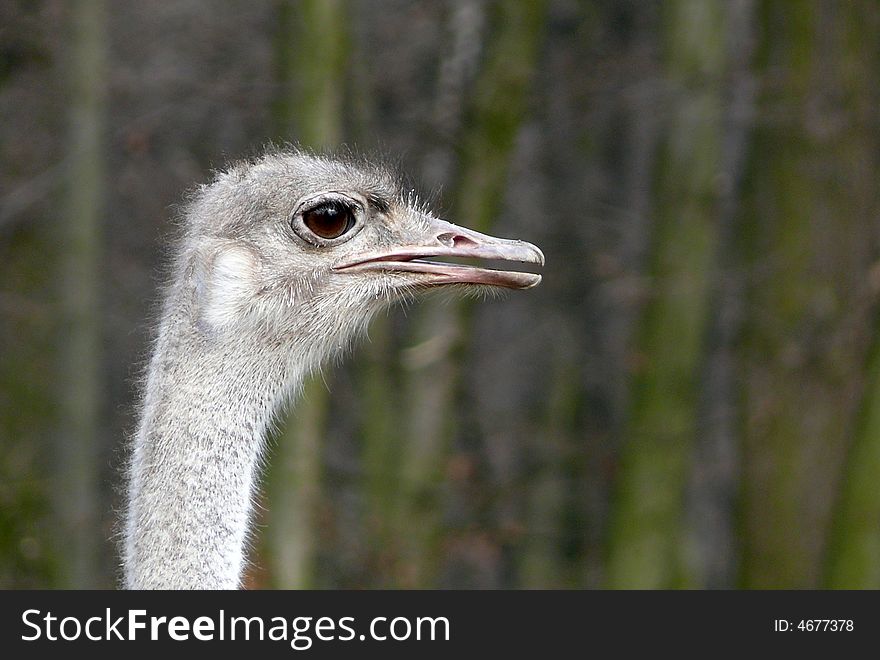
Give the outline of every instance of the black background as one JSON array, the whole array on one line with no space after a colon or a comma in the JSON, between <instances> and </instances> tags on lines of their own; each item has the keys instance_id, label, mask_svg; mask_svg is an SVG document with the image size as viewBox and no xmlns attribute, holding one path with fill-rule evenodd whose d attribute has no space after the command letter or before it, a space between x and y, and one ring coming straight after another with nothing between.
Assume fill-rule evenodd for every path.
<instances>
[{"instance_id":1,"label":"black background","mask_svg":"<svg viewBox=\"0 0 880 660\"><path fill-rule=\"evenodd\" d=\"M553 657L603 655L633 651L713 654L794 650L836 651L858 649L877 637L878 592L774 591L770 592L574 591L400 591L196 592L54 592L5 592L0 595L2 619L2 648L31 652L67 652L72 646L89 653L118 653L125 649L190 655L231 645L238 651L252 650L261 656L280 657L291 654L326 657L366 651L392 657L432 657L457 652L481 652L522 654L551 653ZM450 641L319 641L310 630L314 643L308 650L293 651L288 641L198 641L150 640L142 629L143 640L99 642L82 639L76 642L22 641L21 636L35 633L22 622L22 613L29 608L41 610L40 618L50 611L59 618L76 615L82 623L88 616L102 616L108 606L114 617L127 615L127 609L147 609L147 616L186 616L191 622L200 615L216 619L220 609L230 616L263 616L269 629L271 617L354 617L353 629L366 633L372 617L447 617L450 622ZM800 631L795 628L801 619L853 619L854 631ZM774 619L785 619L793 623L790 632L774 632ZM125 621L118 629L127 631Z\"/></svg>"}]
</instances>

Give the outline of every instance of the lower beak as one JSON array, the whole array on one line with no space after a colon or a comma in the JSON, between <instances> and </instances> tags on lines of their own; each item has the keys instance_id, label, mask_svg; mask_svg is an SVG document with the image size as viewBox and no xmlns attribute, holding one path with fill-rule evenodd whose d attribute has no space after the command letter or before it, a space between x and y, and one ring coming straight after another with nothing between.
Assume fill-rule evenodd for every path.
<instances>
[{"instance_id":1,"label":"lower beak","mask_svg":"<svg viewBox=\"0 0 880 660\"><path fill-rule=\"evenodd\" d=\"M413 273L423 285L471 284L495 286L517 289L531 288L541 283L541 276L535 273L491 269L462 264L433 261L432 258L463 258L528 263L544 265L544 254L534 245L523 241L498 238L461 227L442 220L430 219L429 237L426 241L378 252L363 255L334 266L335 271L375 271Z\"/></svg>"}]
</instances>

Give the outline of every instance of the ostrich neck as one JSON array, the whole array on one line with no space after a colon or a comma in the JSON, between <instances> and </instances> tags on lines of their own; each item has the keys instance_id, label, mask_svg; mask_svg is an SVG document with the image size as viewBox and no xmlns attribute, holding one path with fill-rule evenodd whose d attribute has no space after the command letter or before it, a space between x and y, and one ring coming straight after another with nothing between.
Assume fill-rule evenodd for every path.
<instances>
[{"instance_id":1,"label":"ostrich neck","mask_svg":"<svg viewBox=\"0 0 880 660\"><path fill-rule=\"evenodd\" d=\"M223 589L240 587L252 502L267 426L284 396L301 381L307 367L291 364L289 349L261 345L247 337L209 338L198 332L190 323L165 319L148 373L145 400L130 467L129 498L125 536L125 581L128 588Z\"/></svg>"}]
</instances>

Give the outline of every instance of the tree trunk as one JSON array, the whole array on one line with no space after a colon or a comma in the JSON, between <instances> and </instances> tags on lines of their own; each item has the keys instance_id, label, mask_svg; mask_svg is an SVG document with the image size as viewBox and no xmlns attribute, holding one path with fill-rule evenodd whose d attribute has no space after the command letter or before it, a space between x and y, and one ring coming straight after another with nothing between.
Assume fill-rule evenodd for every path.
<instances>
[{"instance_id":1,"label":"tree trunk","mask_svg":"<svg viewBox=\"0 0 880 660\"><path fill-rule=\"evenodd\" d=\"M694 440L700 378L718 234L717 205L717 178L721 164L723 77L727 66L725 43L726 14L723 1L669 2L665 19L666 65L672 94L670 124L658 175L654 245L650 272L652 288L638 335L638 367L634 375L632 400L613 504L606 585L616 588L668 588L680 584L684 488Z\"/></svg>"},{"instance_id":2,"label":"tree trunk","mask_svg":"<svg viewBox=\"0 0 880 660\"><path fill-rule=\"evenodd\" d=\"M763 41L759 47L765 87L760 103L770 120L757 127L744 196L743 242L752 275L748 297L747 322L742 343L745 427L742 506L743 586L758 588L811 588L819 583L836 478L843 461L858 398L859 384L851 376L863 367L865 343L866 276L871 251L866 240L876 221L876 91L872 80L877 68L866 68L864 55L872 43L869 15L859 3L803 2L796 13L769 1L762 3Z\"/></svg>"},{"instance_id":3,"label":"tree trunk","mask_svg":"<svg viewBox=\"0 0 880 660\"><path fill-rule=\"evenodd\" d=\"M736 583L740 562L736 507L741 469L741 400L737 382L736 341L742 329L745 277L736 253L736 241L740 215L740 195L748 147L754 124L757 81L752 71L756 29L754 0L737 0L726 4L728 21L726 50L729 61L727 101L724 111L724 130L719 177L718 246L708 334L706 364L701 379L700 409L692 463L687 487L683 577L687 588L733 588Z\"/></svg>"},{"instance_id":4,"label":"tree trunk","mask_svg":"<svg viewBox=\"0 0 880 660\"><path fill-rule=\"evenodd\" d=\"M409 536L402 554L416 585L423 586L435 584L440 553L435 541L440 538L440 505L437 493L451 439L455 435L459 374L469 307L463 300L441 304L435 300L424 302L414 325L414 346L409 350L405 377L406 409L411 412L406 422L406 441L401 462L402 499L399 516L400 522L420 520L418 533ZM533 77L544 27L544 2L514 3L503 2L494 7L484 63L476 79L461 139L460 159L455 180L452 221L487 233L500 209L515 139L527 110L527 95Z\"/></svg>"},{"instance_id":5,"label":"tree trunk","mask_svg":"<svg viewBox=\"0 0 880 660\"><path fill-rule=\"evenodd\" d=\"M852 442L839 482L840 486L830 537L824 586L828 588L845 588L880 589L880 490L877 486L877 478L880 473L880 325L876 310L880 291L880 246L877 242L880 237L874 224L873 264L866 279L871 284L872 305L875 310L873 348L868 357L866 382ZM856 120L847 155L860 155L860 162L868 165L867 170L860 168L859 187L870 202L865 208L868 218L878 218L878 199L869 191L876 188L876 179L870 174L878 171L876 130L880 100L872 78L880 68L880 51L867 47L877 30L880 16L875 7L873 13L853 10L847 13L846 61L851 77L848 82L869 86L858 93L859 102L852 107L850 120ZM874 54L870 59L863 56L866 52Z\"/></svg>"},{"instance_id":6,"label":"tree trunk","mask_svg":"<svg viewBox=\"0 0 880 660\"><path fill-rule=\"evenodd\" d=\"M61 289L63 328L59 338L63 362L57 454L58 461L57 506L59 517L59 544L67 550L59 555L62 564L61 584L68 588L96 588L99 553L104 533L99 524L99 473L102 344L99 275L101 259L101 217L103 205L105 166L103 135L105 128L105 8L102 0L84 0L70 5L72 21L70 72L70 137L68 182L64 205Z\"/></svg>"},{"instance_id":7,"label":"tree trunk","mask_svg":"<svg viewBox=\"0 0 880 660\"><path fill-rule=\"evenodd\" d=\"M343 131L343 108L347 39L346 12L342 0L304 0L295 7L284 0L277 6L278 26L275 43L278 90L274 109L276 132L281 139L294 139L304 147L318 149L332 148L340 142ZM271 522L267 529L267 558L271 571L271 579L276 587L292 589L314 587L317 538L320 533L317 514L321 502L323 450L329 404L327 385L319 373L305 382L302 396L296 401L277 441L267 481L267 490Z\"/></svg>"},{"instance_id":8,"label":"tree trunk","mask_svg":"<svg viewBox=\"0 0 880 660\"><path fill-rule=\"evenodd\" d=\"M825 587L845 589L880 589L880 490L877 486L877 478L880 473L880 342L875 336L875 344L869 364L869 375L855 436L841 480L841 490L831 534Z\"/></svg>"}]
</instances>

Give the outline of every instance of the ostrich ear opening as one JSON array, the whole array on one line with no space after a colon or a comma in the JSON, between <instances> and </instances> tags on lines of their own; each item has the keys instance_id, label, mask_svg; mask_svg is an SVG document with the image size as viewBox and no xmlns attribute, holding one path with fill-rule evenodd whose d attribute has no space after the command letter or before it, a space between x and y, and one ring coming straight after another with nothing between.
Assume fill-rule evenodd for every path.
<instances>
[{"instance_id":1,"label":"ostrich ear opening","mask_svg":"<svg viewBox=\"0 0 880 660\"><path fill-rule=\"evenodd\" d=\"M247 247L226 245L219 248L212 254L203 255L195 261L204 265L195 269L194 274L198 324L201 328L215 332L224 330L247 316L246 309L253 301L258 291L259 259L256 253Z\"/></svg>"}]
</instances>

